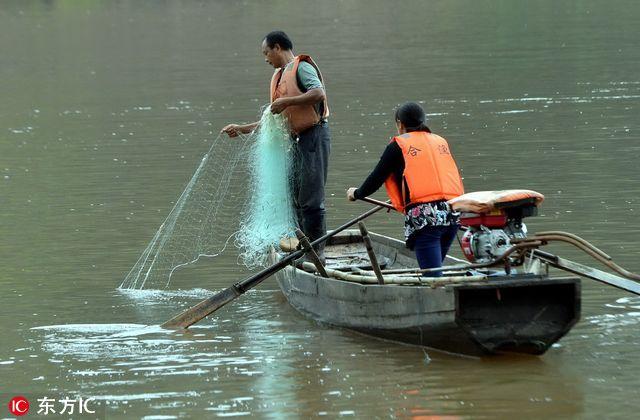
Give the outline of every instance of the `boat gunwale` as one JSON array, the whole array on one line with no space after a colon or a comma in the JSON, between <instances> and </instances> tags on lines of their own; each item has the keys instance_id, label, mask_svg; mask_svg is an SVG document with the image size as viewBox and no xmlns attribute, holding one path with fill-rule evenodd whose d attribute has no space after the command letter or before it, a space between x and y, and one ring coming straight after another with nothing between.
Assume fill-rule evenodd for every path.
<instances>
[{"instance_id":1,"label":"boat gunwale","mask_svg":"<svg viewBox=\"0 0 640 420\"><path fill-rule=\"evenodd\" d=\"M553 277L531 273L521 273L505 275L497 275L489 273L484 273L480 270L473 270L481 274L461 275L444 275L440 277L426 277L416 273L408 273L402 276L394 275L384 275L385 284L379 284L375 274L367 275L360 273L356 274L335 269L325 265L325 269L329 274L329 278L320 276L312 263L305 262L297 264L293 264L289 267L295 270L295 274L304 273L314 276L322 280L330 280L345 283L355 284L366 287L380 287L401 286L405 288L436 288L440 287L494 285L498 284L506 286L510 283L518 283L524 280L535 278L552 280L557 278L564 279L568 277ZM368 232L374 243L385 246L408 258L414 258L413 253L405 247L404 242L396 238L373 232ZM362 237L359 230L348 229L330 238L326 246L362 243ZM287 253L279 252L272 248L271 257L276 262ZM460 259L449 257L459 263ZM395 263L397 259L397 254L394 259L390 258Z\"/></svg>"}]
</instances>

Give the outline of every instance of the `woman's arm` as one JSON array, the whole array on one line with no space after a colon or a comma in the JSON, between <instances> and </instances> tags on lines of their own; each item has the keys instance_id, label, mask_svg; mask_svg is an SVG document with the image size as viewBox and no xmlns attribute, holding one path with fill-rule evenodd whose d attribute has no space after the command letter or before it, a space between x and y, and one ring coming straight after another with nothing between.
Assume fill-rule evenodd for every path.
<instances>
[{"instance_id":1,"label":"woman's arm","mask_svg":"<svg viewBox=\"0 0 640 420\"><path fill-rule=\"evenodd\" d=\"M401 173L404 168L404 160L402 156L402 151L395 141L389 144L385 149L377 165L365 180L359 188L355 190L353 194L355 199L357 199L371 195L379 189L390 175L397 172Z\"/></svg>"}]
</instances>

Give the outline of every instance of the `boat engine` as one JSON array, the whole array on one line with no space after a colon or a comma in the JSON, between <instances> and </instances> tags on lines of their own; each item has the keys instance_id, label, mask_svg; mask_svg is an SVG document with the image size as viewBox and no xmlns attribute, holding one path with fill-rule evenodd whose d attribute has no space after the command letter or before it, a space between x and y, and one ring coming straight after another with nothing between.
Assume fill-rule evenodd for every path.
<instances>
[{"instance_id":1,"label":"boat engine","mask_svg":"<svg viewBox=\"0 0 640 420\"><path fill-rule=\"evenodd\" d=\"M478 213L462 212L460 216L461 225L468 228L461 239L461 247L465 256L470 262L479 263L488 262L505 253L511 246L511 238L525 238L527 233L526 225L521 221L525 217L537 215L537 206L529 200L523 203L519 200L518 202L497 203L495 209L488 213Z\"/></svg>"}]
</instances>

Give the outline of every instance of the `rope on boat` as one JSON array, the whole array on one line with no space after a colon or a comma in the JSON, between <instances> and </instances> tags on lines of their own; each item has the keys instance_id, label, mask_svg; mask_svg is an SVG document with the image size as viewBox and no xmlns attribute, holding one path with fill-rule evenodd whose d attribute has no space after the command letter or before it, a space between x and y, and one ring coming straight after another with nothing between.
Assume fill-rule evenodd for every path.
<instances>
[{"instance_id":1,"label":"rope on boat","mask_svg":"<svg viewBox=\"0 0 640 420\"><path fill-rule=\"evenodd\" d=\"M415 277L401 276L384 276L385 285L424 285L433 287L437 287L446 284L484 281L488 281L488 276L484 275L460 276L454 276L434 278L424 277L417 275ZM324 267L328 275L337 279L364 284L378 284L378 278L374 275L355 274ZM309 262L302 262L297 265L305 271L316 272L315 266Z\"/></svg>"}]
</instances>

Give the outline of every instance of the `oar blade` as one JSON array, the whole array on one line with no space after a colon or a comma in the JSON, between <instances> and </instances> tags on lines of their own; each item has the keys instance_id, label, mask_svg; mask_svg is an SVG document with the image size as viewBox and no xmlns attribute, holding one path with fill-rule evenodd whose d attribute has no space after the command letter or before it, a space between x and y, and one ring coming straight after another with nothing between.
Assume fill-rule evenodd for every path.
<instances>
[{"instance_id":1,"label":"oar blade","mask_svg":"<svg viewBox=\"0 0 640 420\"><path fill-rule=\"evenodd\" d=\"M171 329L184 329L199 321L222 307L233 300L241 294L241 293L234 284L226 289L209 298L202 301L195 306L190 308L161 325L162 328Z\"/></svg>"}]
</instances>

